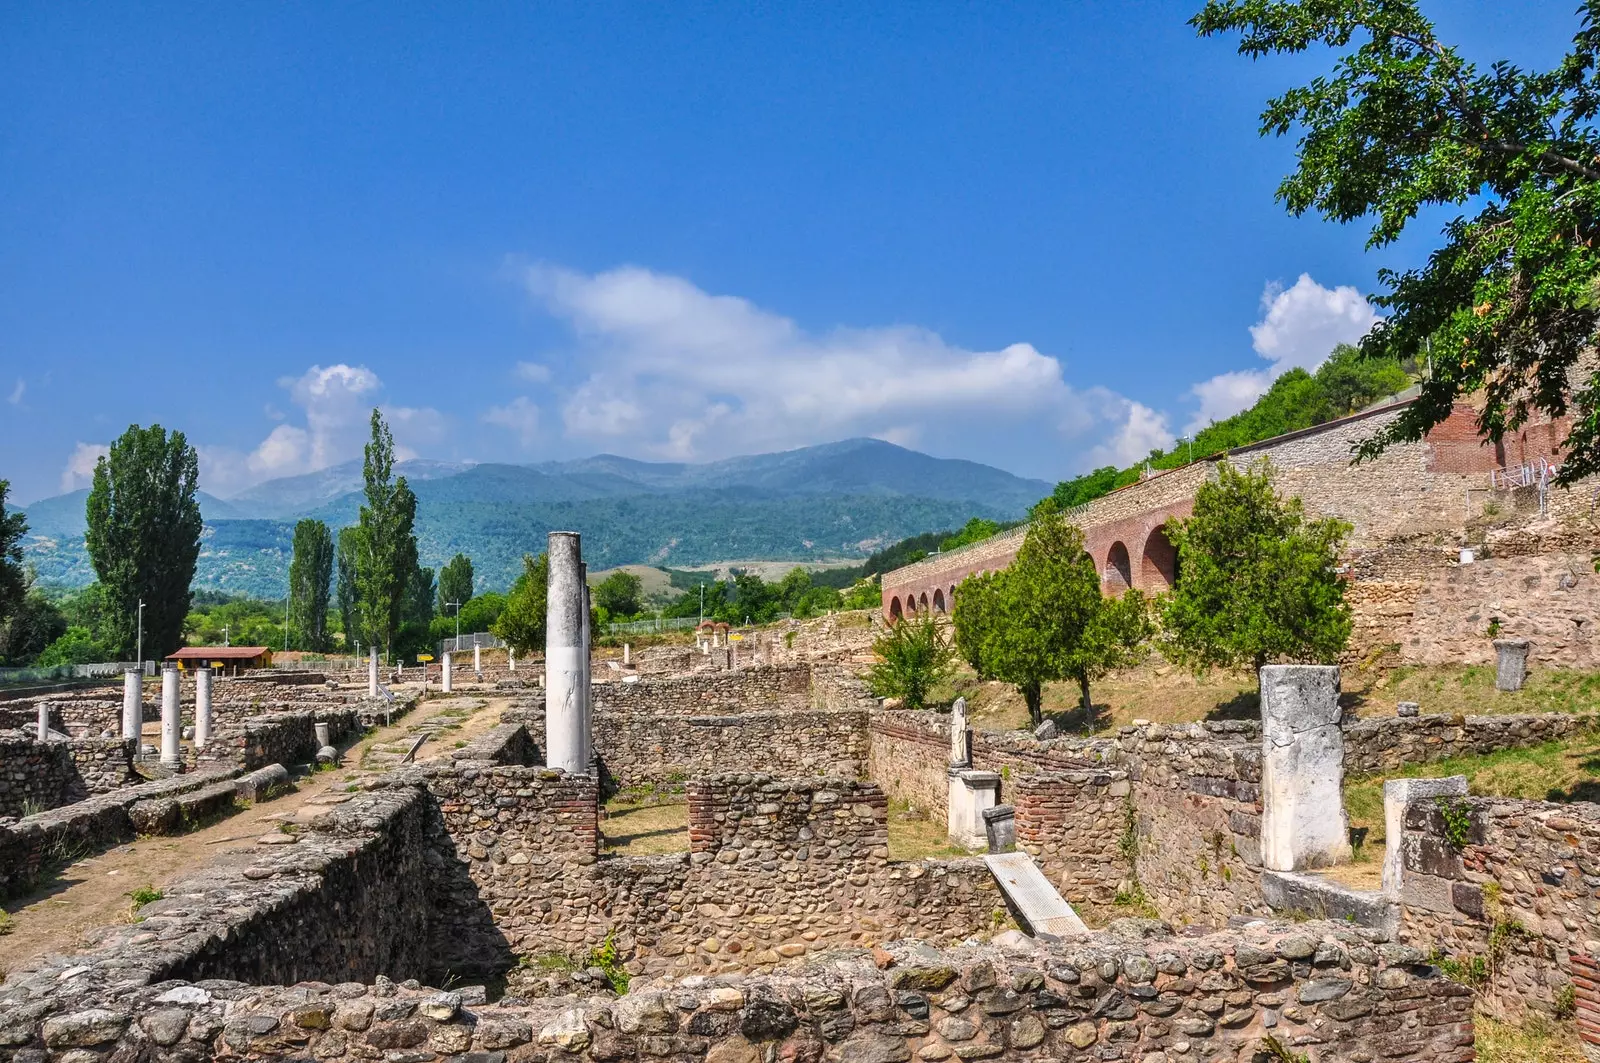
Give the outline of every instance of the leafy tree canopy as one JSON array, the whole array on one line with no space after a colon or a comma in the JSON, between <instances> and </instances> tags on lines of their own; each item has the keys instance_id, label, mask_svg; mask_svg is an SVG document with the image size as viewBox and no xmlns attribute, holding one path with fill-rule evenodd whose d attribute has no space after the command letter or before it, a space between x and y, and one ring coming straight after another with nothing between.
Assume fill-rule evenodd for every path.
<instances>
[{"instance_id":1,"label":"leafy tree canopy","mask_svg":"<svg viewBox=\"0 0 1600 1063\"><path fill-rule=\"evenodd\" d=\"M137 641L139 602L143 600L144 657L161 658L182 645L185 618L188 613L202 527L196 492L198 485L198 456L180 431L169 435L159 424L146 428L134 424L110 446L109 454L98 460L87 500L86 546L103 591L106 606L95 634L114 659L133 659Z\"/></svg>"},{"instance_id":2,"label":"leafy tree canopy","mask_svg":"<svg viewBox=\"0 0 1600 1063\"><path fill-rule=\"evenodd\" d=\"M599 581L592 589L592 600L596 608L605 610L613 618L629 617L641 612L643 608L642 580L637 574L618 569Z\"/></svg>"},{"instance_id":3,"label":"leafy tree canopy","mask_svg":"<svg viewBox=\"0 0 1600 1063\"><path fill-rule=\"evenodd\" d=\"M335 551L333 537L327 525L319 520L307 518L297 522L294 533L293 550L289 573L289 588L292 643L296 648L324 653L330 646L328 619L331 579Z\"/></svg>"},{"instance_id":4,"label":"leafy tree canopy","mask_svg":"<svg viewBox=\"0 0 1600 1063\"><path fill-rule=\"evenodd\" d=\"M21 605L28 589L28 582L23 565L22 540L29 529L24 514L19 511L7 512L6 501L9 490L9 481L0 480L0 621L4 621Z\"/></svg>"},{"instance_id":5,"label":"leafy tree canopy","mask_svg":"<svg viewBox=\"0 0 1600 1063\"><path fill-rule=\"evenodd\" d=\"M544 650L547 615L548 581L548 553L541 552L536 558L532 555L523 555L524 570L514 583L506 599L505 607L490 628L493 634L502 639L517 653L526 654Z\"/></svg>"},{"instance_id":6,"label":"leafy tree canopy","mask_svg":"<svg viewBox=\"0 0 1600 1063\"><path fill-rule=\"evenodd\" d=\"M392 434L377 408L372 409L369 441L364 450L365 504L360 507L358 549L355 559L355 587L360 625L370 641L387 651L401 620L401 607L418 558L414 527L417 501L404 476L393 477L394 447Z\"/></svg>"},{"instance_id":7,"label":"leafy tree canopy","mask_svg":"<svg viewBox=\"0 0 1600 1063\"><path fill-rule=\"evenodd\" d=\"M1197 668L1250 666L1255 669L1276 660L1331 663L1337 660L1351 634L1351 616L1338 566L1339 552L1351 526L1335 519L1307 520L1299 498L1281 499L1272 488L1272 470L1265 462L1241 472L1225 462L1218 464L1219 480L1200 486L1190 519L1168 521L1166 533L1178 552L1180 578L1165 607L1165 628L1168 656Z\"/></svg>"},{"instance_id":8,"label":"leafy tree canopy","mask_svg":"<svg viewBox=\"0 0 1600 1063\"><path fill-rule=\"evenodd\" d=\"M1203 37L1238 33L1240 54L1253 58L1325 47L1336 53L1330 71L1269 101L1261 117L1262 135L1297 135L1297 167L1278 186L1277 198L1295 216L1313 211L1338 222L1369 221L1368 247L1391 245L1427 207L1462 209L1444 229L1444 242L1419 269L1381 272L1377 304L1390 312L1360 343L1363 355L1405 362L1431 355L1432 373L1423 381L1421 398L1360 448L1365 457L1396 441L1415 440L1448 416L1457 397L1482 392L1481 430L1496 440L1537 411L1574 418L1559 476L1564 483L1600 471L1600 377L1592 358L1600 316L1600 247L1600 134L1594 122L1600 103L1600 0L1582 2L1570 50L1549 70L1524 70L1501 60L1482 70L1439 37L1414 0L1211 0L1191 22Z\"/></svg>"}]
</instances>

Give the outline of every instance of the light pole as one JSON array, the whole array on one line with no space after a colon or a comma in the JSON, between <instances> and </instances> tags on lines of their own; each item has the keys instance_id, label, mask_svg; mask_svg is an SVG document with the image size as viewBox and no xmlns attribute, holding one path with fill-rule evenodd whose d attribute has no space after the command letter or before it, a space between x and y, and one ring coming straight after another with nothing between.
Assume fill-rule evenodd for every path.
<instances>
[{"instance_id":1,"label":"light pole","mask_svg":"<svg viewBox=\"0 0 1600 1063\"><path fill-rule=\"evenodd\" d=\"M461 604L458 599L444 604L451 605L455 607L456 630L456 639L453 647L453 651L460 649L459 641L460 635L460 608Z\"/></svg>"},{"instance_id":2,"label":"light pole","mask_svg":"<svg viewBox=\"0 0 1600 1063\"><path fill-rule=\"evenodd\" d=\"M226 647L230 645L229 638L229 631L230 629L228 625L224 625L223 632L224 630L224 646Z\"/></svg>"},{"instance_id":3,"label":"light pole","mask_svg":"<svg viewBox=\"0 0 1600 1063\"><path fill-rule=\"evenodd\" d=\"M145 607L142 597L138 600L137 611L137 647L136 651L137 659L137 667L142 675L143 670L142 649L142 618Z\"/></svg>"}]
</instances>

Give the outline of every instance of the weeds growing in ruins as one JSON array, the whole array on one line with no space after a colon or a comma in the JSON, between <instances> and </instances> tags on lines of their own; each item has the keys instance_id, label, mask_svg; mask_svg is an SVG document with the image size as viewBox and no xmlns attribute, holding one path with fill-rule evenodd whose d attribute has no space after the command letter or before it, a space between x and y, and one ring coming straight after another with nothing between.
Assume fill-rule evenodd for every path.
<instances>
[{"instance_id":1,"label":"weeds growing in ruins","mask_svg":"<svg viewBox=\"0 0 1600 1063\"><path fill-rule=\"evenodd\" d=\"M1263 1038L1262 1045L1268 1057L1278 1063L1310 1063L1308 1054L1298 1053L1293 1051L1281 1041L1271 1034L1266 1034Z\"/></svg>"},{"instance_id":2,"label":"weeds growing in ruins","mask_svg":"<svg viewBox=\"0 0 1600 1063\"><path fill-rule=\"evenodd\" d=\"M0 936L4 936L11 933L15 928L15 923L10 913L0 909Z\"/></svg>"},{"instance_id":3,"label":"weeds growing in ruins","mask_svg":"<svg viewBox=\"0 0 1600 1063\"><path fill-rule=\"evenodd\" d=\"M1567 983L1558 990L1554 996L1552 1007L1552 1011L1555 1018L1562 1020L1573 1018L1576 1012L1575 990L1572 983Z\"/></svg>"},{"instance_id":4,"label":"weeds growing in ruins","mask_svg":"<svg viewBox=\"0 0 1600 1063\"><path fill-rule=\"evenodd\" d=\"M1435 803L1441 814L1445 838L1451 849L1459 853L1465 849L1472 826L1470 808L1463 803L1454 801L1445 796L1435 797Z\"/></svg>"},{"instance_id":5,"label":"weeds growing in ruins","mask_svg":"<svg viewBox=\"0 0 1600 1063\"><path fill-rule=\"evenodd\" d=\"M610 988L619 995L626 994L631 977L622 963L613 931L609 932L601 944L590 951L588 959L588 966L601 969Z\"/></svg>"}]
</instances>

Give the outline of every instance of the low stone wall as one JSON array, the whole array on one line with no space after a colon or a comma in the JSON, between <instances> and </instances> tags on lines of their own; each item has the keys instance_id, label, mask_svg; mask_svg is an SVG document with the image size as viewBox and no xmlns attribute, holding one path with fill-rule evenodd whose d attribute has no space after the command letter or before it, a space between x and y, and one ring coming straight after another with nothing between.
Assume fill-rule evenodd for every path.
<instances>
[{"instance_id":1,"label":"low stone wall","mask_svg":"<svg viewBox=\"0 0 1600 1063\"><path fill-rule=\"evenodd\" d=\"M615 714L622 718L721 715L813 708L811 668L806 665L787 665L704 672L679 677L642 678L636 683L604 683L593 686L596 716Z\"/></svg>"},{"instance_id":2,"label":"low stone wall","mask_svg":"<svg viewBox=\"0 0 1600 1063\"><path fill-rule=\"evenodd\" d=\"M49 869L132 840L136 832L128 810L138 801L164 798L196 790L240 773L237 769L196 773L124 787L12 822L0 825L0 898L22 895L33 889Z\"/></svg>"},{"instance_id":3,"label":"low stone wall","mask_svg":"<svg viewBox=\"0 0 1600 1063\"><path fill-rule=\"evenodd\" d=\"M251 717L242 722L219 727L203 750L191 755L198 765L230 764L247 771L274 763L289 765L311 762L314 758L317 747L314 724L320 722L329 723L330 740L336 744L360 732L362 725L356 710L345 708L322 708Z\"/></svg>"},{"instance_id":4,"label":"low stone wall","mask_svg":"<svg viewBox=\"0 0 1600 1063\"><path fill-rule=\"evenodd\" d=\"M1131 825L1130 785L1126 772L1109 771L1044 773L1018 777L1011 789L1018 849L1031 854L1049 878L1070 902L1088 900L1102 904L1110 903L1131 873L1129 845L1123 840Z\"/></svg>"},{"instance_id":5,"label":"low stone wall","mask_svg":"<svg viewBox=\"0 0 1600 1063\"><path fill-rule=\"evenodd\" d=\"M81 739L41 742L25 730L0 731L0 817L21 817L31 812L44 811L81 800L89 795L114 790L137 778L131 768L134 744L116 739Z\"/></svg>"},{"instance_id":6,"label":"low stone wall","mask_svg":"<svg viewBox=\"0 0 1600 1063\"><path fill-rule=\"evenodd\" d=\"M132 768L137 753L136 743L133 739L109 738L76 738L63 744L73 762L84 794L106 793L139 781L141 777Z\"/></svg>"},{"instance_id":7,"label":"low stone wall","mask_svg":"<svg viewBox=\"0 0 1600 1063\"><path fill-rule=\"evenodd\" d=\"M1426 965L1415 950L1375 942L1356 929L1328 923L1277 924L1199 938L1093 936L1041 948L969 948L947 953L897 942L873 960L859 951L820 968L679 982L639 982L621 999L560 997L486 1004L480 986L449 992L394 981L254 987L228 982L165 982L147 974L153 935L124 927L121 977L111 977L108 950L73 958L75 974L52 966L0 988L0 1026L12 1051L31 1050L35 1059L88 1058L85 1049L117 1058L344 1058L607 1061L654 1058L731 1063L765 1060L897 1063L912 1059L1249 1059L1271 1054L1268 1036L1285 1051L1307 1050L1318 1063L1359 1063L1377 1058L1420 1063L1470 1063L1474 1059L1471 994ZM170 928L173 917L147 916Z\"/></svg>"},{"instance_id":8,"label":"low stone wall","mask_svg":"<svg viewBox=\"0 0 1600 1063\"><path fill-rule=\"evenodd\" d=\"M1134 866L1140 886L1166 919L1219 926L1236 914L1269 914L1260 891L1261 747L1256 727L1225 722L1121 729L1120 739L1125 765L1135 779L1132 795Z\"/></svg>"},{"instance_id":9,"label":"low stone wall","mask_svg":"<svg viewBox=\"0 0 1600 1063\"><path fill-rule=\"evenodd\" d=\"M1409 765L1429 763L1458 756L1486 754L1502 750L1535 746L1600 730L1600 714L1551 714L1532 715L1474 716L1427 714L1411 717L1370 718L1353 721L1344 727L1346 775L1387 775Z\"/></svg>"},{"instance_id":10,"label":"low stone wall","mask_svg":"<svg viewBox=\"0 0 1600 1063\"><path fill-rule=\"evenodd\" d=\"M845 683L832 678L828 690L813 697L810 666L791 666L595 686L594 745L606 792L642 785L676 787L691 778L731 771L755 772L786 776L860 776L866 772L869 753L866 710L856 701L845 701ZM544 694L530 690L504 716L524 723L537 740L544 739ZM727 701L752 688L767 691L764 702L753 704ZM838 698L844 708L827 707L830 698Z\"/></svg>"},{"instance_id":11,"label":"low stone wall","mask_svg":"<svg viewBox=\"0 0 1600 1063\"><path fill-rule=\"evenodd\" d=\"M1600 936L1600 913L1596 906L1596 853L1600 851L1600 808L1586 801L1568 804L1481 798L1414 801L1407 810L1400 846L1404 863L1400 931L1403 939L1429 953L1436 949L1462 964L1482 964L1486 1002L1497 1012L1515 1017L1528 1008L1549 1012L1572 978L1572 953L1592 953ZM1443 804L1460 827L1449 829Z\"/></svg>"}]
</instances>

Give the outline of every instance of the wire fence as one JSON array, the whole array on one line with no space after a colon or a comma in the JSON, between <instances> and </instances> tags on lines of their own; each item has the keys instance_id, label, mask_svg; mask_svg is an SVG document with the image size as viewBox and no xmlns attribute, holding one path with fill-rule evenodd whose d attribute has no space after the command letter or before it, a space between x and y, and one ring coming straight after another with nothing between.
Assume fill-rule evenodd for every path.
<instances>
[{"instance_id":1,"label":"wire fence","mask_svg":"<svg viewBox=\"0 0 1600 1063\"><path fill-rule=\"evenodd\" d=\"M478 632L449 638L442 640L439 649L439 653L450 653L459 652L476 647L491 649L505 648L506 644L503 640L487 632Z\"/></svg>"},{"instance_id":2,"label":"wire fence","mask_svg":"<svg viewBox=\"0 0 1600 1063\"><path fill-rule=\"evenodd\" d=\"M106 662L40 667L0 668L0 685L15 685L81 679L116 678L125 672L139 668L137 661ZM156 675L160 662L150 660L144 662L144 675Z\"/></svg>"}]
</instances>

